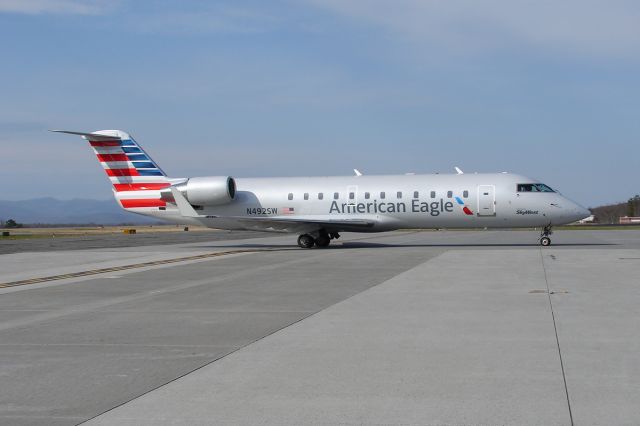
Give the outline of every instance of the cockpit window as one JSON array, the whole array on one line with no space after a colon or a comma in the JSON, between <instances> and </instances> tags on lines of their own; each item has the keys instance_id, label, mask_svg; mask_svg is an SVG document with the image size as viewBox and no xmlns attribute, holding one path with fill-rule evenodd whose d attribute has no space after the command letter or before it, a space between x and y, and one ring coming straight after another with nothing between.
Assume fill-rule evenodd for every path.
<instances>
[{"instance_id":1,"label":"cockpit window","mask_svg":"<svg viewBox=\"0 0 640 426\"><path fill-rule=\"evenodd\" d=\"M527 183L525 184L518 184L517 187L517 192L555 192L553 189L548 186L544 184L538 183Z\"/></svg>"}]
</instances>

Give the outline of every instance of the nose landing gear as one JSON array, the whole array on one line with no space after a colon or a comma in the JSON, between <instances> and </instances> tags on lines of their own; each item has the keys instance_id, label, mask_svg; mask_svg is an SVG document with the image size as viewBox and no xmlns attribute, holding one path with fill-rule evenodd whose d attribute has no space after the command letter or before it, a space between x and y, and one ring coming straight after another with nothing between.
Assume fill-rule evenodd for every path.
<instances>
[{"instance_id":1,"label":"nose landing gear","mask_svg":"<svg viewBox=\"0 0 640 426\"><path fill-rule=\"evenodd\" d=\"M552 228L551 230L551 225L548 225L544 227L542 231L539 239L539 243L543 246L547 246L551 245L551 240L549 236L553 233Z\"/></svg>"}]
</instances>

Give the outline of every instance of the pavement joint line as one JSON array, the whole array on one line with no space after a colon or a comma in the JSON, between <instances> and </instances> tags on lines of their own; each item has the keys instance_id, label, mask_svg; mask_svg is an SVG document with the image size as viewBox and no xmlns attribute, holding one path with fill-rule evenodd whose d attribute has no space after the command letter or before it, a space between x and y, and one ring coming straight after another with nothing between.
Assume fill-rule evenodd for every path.
<instances>
[{"instance_id":1,"label":"pavement joint line","mask_svg":"<svg viewBox=\"0 0 640 426\"><path fill-rule=\"evenodd\" d=\"M96 269L56 275L26 279L2 283L0 283L0 289L47 282L81 277L141 268L162 265L187 261L204 259L212 257L216 257L233 254L246 253L251 253L265 251L275 251L279 249L242 249L236 250L219 252L162 260L145 262L133 264ZM366 237L349 240L344 242L365 240L375 238L380 236ZM407 234L413 234L423 232L419 231L407 232Z\"/></svg>"},{"instance_id":2,"label":"pavement joint line","mask_svg":"<svg viewBox=\"0 0 640 426\"><path fill-rule=\"evenodd\" d=\"M259 252L264 251L273 251L268 249L245 249L241 250L236 250L202 254L190 256L168 259L138 263L90 270L49 276L21 280L3 283L0 283L0 288L7 288L59 280L95 275L112 272L169 264L194 260L198 260L234 254Z\"/></svg>"},{"instance_id":3,"label":"pavement joint line","mask_svg":"<svg viewBox=\"0 0 640 426\"><path fill-rule=\"evenodd\" d=\"M159 389L169 385L187 376L203 369L244 349L250 346L268 338L286 329L296 325L303 321L316 316L337 304L342 303L383 284L397 276L408 271L404 271L366 289L350 296L338 302L325 307L316 311L305 311L308 315L298 319L249 342L241 345L235 348L231 351L207 362L168 381L153 388L147 390L102 412L94 415L79 423L78 426L85 424L95 419L143 397ZM416 269L416 265L408 270ZM424 262L432 260L431 258Z\"/></svg>"},{"instance_id":4,"label":"pavement joint line","mask_svg":"<svg viewBox=\"0 0 640 426\"><path fill-rule=\"evenodd\" d=\"M0 324L0 331L11 328L27 326L38 322L55 320L64 316L102 309L119 303L128 302L158 295L168 293L202 285L209 285L216 282L233 277L243 276L247 272L277 268L301 262L308 261L310 257L304 257L277 263L271 263L250 269L246 268L233 273L218 275L186 284L183 284L167 287L162 290L157 290L138 293L131 295L113 298L100 303L92 303L76 306L71 309L62 310L44 311L39 315L27 318L6 321ZM320 250L315 257L322 256L326 256L340 253L336 251L330 251ZM254 250L247 250L248 253L273 252L277 253L283 251L278 249L266 250Z\"/></svg>"},{"instance_id":5,"label":"pavement joint line","mask_svg":"<svg viewBox=\"0 0 640 426\"><path fill-rule=\"evenodd\" d=\"M47 282L101 274L141 268L201 259L239 253L251 253L265 251L276 251L280 248L266 248L264 249L244 249L204 254L184 257L139 263L84 271L20 280L2 283L0 283L0 289ZM358 241L378 238L391 237L396 235L380 236L376 236L357 238L342 242L345 243L352 241ZM423 232L421 229L416 231L406 232L406 234L414 234Z\"/></svg>"},{"instance_id":6,"label":"pavement joint line","mask_svg":"<svg viewBox=\"0 0 640 426\"><path fill-rule=\"evenodd\" d=\"M233 254L258 252L265 251L275 251L279 249L243 249L237 250L209 253L184 257L139 263L84 271L20 280L10 282L0 283L0 289L40 283L81 277L121 271L168 264L194 260L197 260ZM375 238L380 236L366 237L354 239L344 242L365 240ZM407 232L407 234L413 234L421 232L421 231Z\"/></svg>"},{"instance_id":7,"label":"pavement joint line","mask_svg":"<svg viewBox=\"0 0 640 426\"><path fill-rule=\"evenodd\" d=\"M539 251L546 285L547 289L547 294L551 312L559 359L560 363L564 386L567 403L571 426L574 426L574 423L571 406L566 377L564 366L559 339L554 311L549 283L543 255L542 249L541 247Z\"/></svg>"}]
</instances>

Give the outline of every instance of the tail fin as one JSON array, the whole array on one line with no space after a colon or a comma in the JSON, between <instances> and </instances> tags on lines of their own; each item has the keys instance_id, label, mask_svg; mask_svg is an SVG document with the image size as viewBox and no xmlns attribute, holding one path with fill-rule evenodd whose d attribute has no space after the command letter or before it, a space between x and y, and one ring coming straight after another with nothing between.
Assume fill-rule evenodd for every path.
<instances>
[{"instance_id":1,"label":"tail fin","mask_svg":"<svg viewBox=\"0 0 640 426\"><path fill-rule=\"evenodd\" d=\"M78 135L88 141L113 186L114 196L125 209L141 213L166 208L166 201L160 198L160 191L171 186L171 181L164 172L128 133L118 130L104 130L88 133L59 130L51 130L54 132Z\"/></svg>"}]
</instances>

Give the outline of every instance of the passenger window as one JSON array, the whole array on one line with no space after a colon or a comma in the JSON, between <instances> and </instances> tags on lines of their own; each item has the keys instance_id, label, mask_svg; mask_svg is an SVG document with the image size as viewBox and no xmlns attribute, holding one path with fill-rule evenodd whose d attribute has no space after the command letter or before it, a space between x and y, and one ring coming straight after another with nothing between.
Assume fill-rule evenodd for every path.
<instances>
[{"instance_id":1,"label":"passenger window","mask_svg":"<svg viewBox=\"0 0 640 426\"><path fill-rule=\"evenodd\" d=\"M289 193L288 196L288 200L293 200L293 193Z\"/></svg>"},{"instance_id":2,"label":"passenger window","mask_svg":"<svg viewBox=\"0 0 640 426\"><path fill-rule=\"evenodd\" d=\"M349 194L349 198L350 200L354 200L355 198L355 194L354 192L350 192Z\"/></svg>"},{"instance_id":3,"label":"passenger window","mask_svg":"<svg viewBox=\"0 0 640 426\"><path fill-rule=\"evenodd\" d=\"M385 192L381 192L380 194L380 198L383 199L385 199L386 195Z\"/></svg>"},{"instance_id":4,"label":"passenger window","mask_svg":"<svg viewBox=\"0 0 640 426\"><path fill-rule=\"evenodd\" d=\"M448 191L447 194L447 198L452 198L453 194L452 191Z\"/></svg>"},{"instance_id":5,"label":"passenger window","mask_svg":"<svg viewBox=\"0 0 640 426\"><path fill-rule=\"evenodd\" d=\"M365 199L370 199L370 194L369 192L365 192L364 197L365 195Z\"/></svg>"},{"instance_id":6,"label":"passenger window","mask_svg":"<svg viewBox=\"0 0 640 426\"><path fill-rule=\"evenodd\" d=\"M309 195L308 193L304 193L304 200L308 200L309 199Z\"/></svg>"},{"instance_id":7,"label":"passenger window","mask_svg":"<svg viewBox=\"0 0 640 426\"><path fill-rule=\"evenodd\" d=\"M413 198L417 199L418 197L419 199L419 193L418 191L414 191Z\"/></svg>"},{"instance_id":8,"label":"passenger window","mask_svg":"<svg viewBox=\"0 0 640 426\"><path fill-rule=\"evenodd\" d=\"M402 198L402 192L398 191L397 194L397 198L400 199Z\"/></svg>"},{"instance_id":9,"label":"passenger window","mask_svg":"<svg viewBox=\"0 0 640 426\"><path fill-rule=\"evenodd\" d=\"M318 200L323 200L323 193L318 193Z\"/></svg>"},{"instance_id":10,"label":"passenger window","mask_svg":"<svg viewBox=\"0 0 640 426\"><path fill-rule=\"evenodd\" d=\"M463 198L468 198L469 193L468 192L466 189L464 192L463 190Z\"/></svg>"},{"instance_id":11,"label":"passenger window","mask_svg":"<svg viewBox=\"0 0 640 426\"><path fill-rule=\"evenodd\" d=\"M334 193L334 198L335 200L339 199L339 193L337 192Z\"/></svg>"},{"instance_id":12,"label":"passenger window","mask_svg":"<svg viewBox=\"0 0 640 426\"><path fill-rule=\"evenodd\" d=\"M436 193L435 191L431 191L430 195L432 199L433 198L436 198Z\"/></svg>"}]
</instances>

